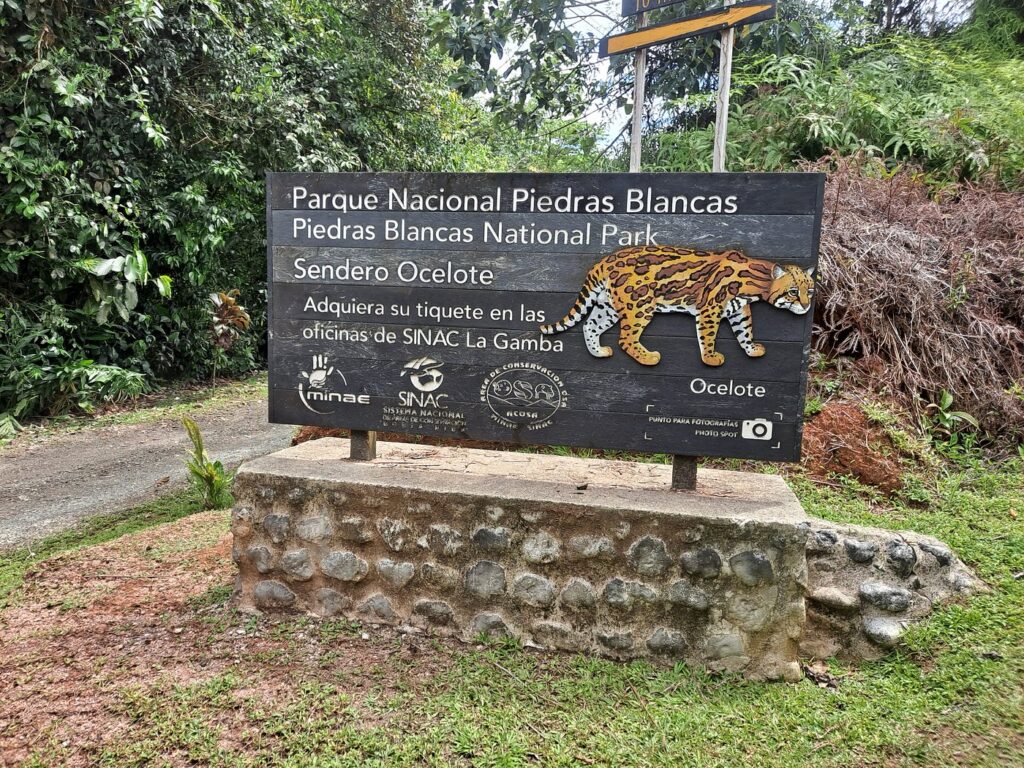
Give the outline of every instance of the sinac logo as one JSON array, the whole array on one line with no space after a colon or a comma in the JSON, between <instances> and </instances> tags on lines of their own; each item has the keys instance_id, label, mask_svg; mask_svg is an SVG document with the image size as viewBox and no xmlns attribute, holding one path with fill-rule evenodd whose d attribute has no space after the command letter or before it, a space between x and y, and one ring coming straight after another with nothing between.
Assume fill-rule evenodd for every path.
<instances>
[{"instance_id":1,"label":"sinac logo","mask_svg":"<svg viewBox=\"0 0 1024 768\"><path fill-rule=\"evenodd\" d=\"M444 377L440 370L442 363L429 357L425 356L412 360L403 366L402 375L408 374L413 387L419 391L427 393L435 391L441 386Z\"/></svg>"}]
</instances>

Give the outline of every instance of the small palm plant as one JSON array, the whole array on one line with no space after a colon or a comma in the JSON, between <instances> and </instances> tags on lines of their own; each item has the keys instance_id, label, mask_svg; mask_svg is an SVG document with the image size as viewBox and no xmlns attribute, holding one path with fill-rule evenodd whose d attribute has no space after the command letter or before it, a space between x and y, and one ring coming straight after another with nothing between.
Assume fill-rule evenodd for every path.
<instances>
[{"instance_id":1,"label":"small palm plant","mask_svg":"<svg viewBox=\"0 0 1024 768\"><path fill-rule=\"evenodd\" d=\"M185 464L190 474L190 481L202 496L204 509L222 509L232 505L234 501L229 489L235 473L226 471L221 461L211 461L205 449L202 435L198 424L188 416L183 416L182 422L193 446L187 457Z\"/></svg>"}]
</instances>

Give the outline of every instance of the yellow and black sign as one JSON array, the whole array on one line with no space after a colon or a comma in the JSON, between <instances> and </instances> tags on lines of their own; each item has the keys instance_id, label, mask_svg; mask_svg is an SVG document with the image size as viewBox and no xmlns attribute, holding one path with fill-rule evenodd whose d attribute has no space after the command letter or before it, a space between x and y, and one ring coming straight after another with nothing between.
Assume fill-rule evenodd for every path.
<instances>
[{"instance_id":1,"label":"yellow and black sign","mask_svg":"<svg viewBox=\"0 0 1024 768\"><path fill-rule=\"evenodd\" d=\"M776 4L775 0L750 0L714 10L607 37L600 41L600 57L626 53L658 44L718 31L731 27L762 21L776 17Z\"/></svg>"},{"instance_id":2,"label":"yellow and black sign","mask_svg":"<svg viewBox=\"0 0 1024 768\"><path fill-rule=\"evenodd\" d=\"M666 7L670 5L679 4L687 0L622 0L621 5L621 15L627 16L640 14Z\"/></svg>"}]
</instances>

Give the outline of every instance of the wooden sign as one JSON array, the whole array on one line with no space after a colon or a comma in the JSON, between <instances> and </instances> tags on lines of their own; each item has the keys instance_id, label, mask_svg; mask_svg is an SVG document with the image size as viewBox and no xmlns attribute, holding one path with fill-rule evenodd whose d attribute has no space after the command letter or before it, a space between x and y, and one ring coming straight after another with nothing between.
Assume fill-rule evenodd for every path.
<instances>
[{"instance_id":1,"label":"wooden sign","mask_svg":"<svg viewBox=\"0 0 1024 768\"><path fill-rule=\"evenodd\" d=\"M270 421L288 423L499 441L776 460L798 460L823 192L821 174L366 174L268 174L268 203Z\"/></svg>"},{"instance_id":2,"label":"wooden sign","mask_svg":"<svg viewBox=\"0 0 1024 768\"><path fill-rule=\"evenodd\" d=\"M641 14L684 2L686 0L622 0L621 7L621 15L628 16Z\"/></svg>"},{"instance_id":3,"label":"wooden sign","mask_svg":"<svg viewBox=\"0 0 1024 768\"><path fill-rule=\"evenodd\" d=\"M626 53L654 45L718 31L743 24L748 24L774 18L777 4L772 0L748 0L727 7L645 27L632 31L603 38L600 42L599 53L601 57Z\"/></svg>"}]
</instances>

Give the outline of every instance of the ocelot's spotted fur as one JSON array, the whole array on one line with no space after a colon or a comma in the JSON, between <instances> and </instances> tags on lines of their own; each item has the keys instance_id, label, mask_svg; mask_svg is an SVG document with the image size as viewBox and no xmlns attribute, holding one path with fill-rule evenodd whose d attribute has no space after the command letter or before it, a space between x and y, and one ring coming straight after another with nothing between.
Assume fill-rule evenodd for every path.
<instances>
[{"instance_id":1,"label":"ocelot's spotted fur","mask_svg":"<svg viewBox=\"0 0 1024 768\"><path fill-rule=\"evenodd\" d=\"M624 248L600 260L589 272L576 302L563 319L551 325L541 326L541 333L552 334L566 330L585 318L584 337L588 349L595 357L609 357L613 349L601 345L600 336L619 321L619 346L642 365L656 365L661 359L660 352L646 349L639 338L657 312L686 312L696 316L701 359L709 366L720 366L725 357L715 349L720 320L728 319L740 345L749 357L761 357L766 349L753 340L750 303L761 300L799 315L809 311L814 291L813 270L748 257L736 250L709 252L670 246L641 246Z\"/></svg>"}]
</instances>

